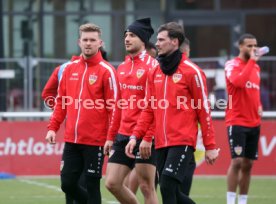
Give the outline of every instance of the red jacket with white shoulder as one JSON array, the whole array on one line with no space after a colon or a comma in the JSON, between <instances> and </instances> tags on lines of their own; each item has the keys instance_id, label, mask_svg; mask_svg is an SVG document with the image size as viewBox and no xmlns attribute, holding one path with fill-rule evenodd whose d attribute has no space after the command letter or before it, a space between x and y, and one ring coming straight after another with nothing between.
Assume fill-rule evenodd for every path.
<instances>
[{"instance_id":1,"label":"red jacket with white shoulder","mask_svg":"<svg viewBox=\"0 0 276 204\"><path fill-rule=\"evenodd\" d=\"M193 63L183 54L181 61L175 73L170 76L164 74L159 66L156 68L150 71L148 79L148 89L147 94L148 108L142 111L141 117L139 119L138 124L132 133L138 137L142 137L149 124L155 119L156 124L155 137L155 145L156 149L173 146L186 145L196 147L196 144L198 132L198 123L200 123L202 131L203 143L206 149L215 149L215 139L210 110L207 98L208 94L207 93L206 78L204 73L198 66Z\"/></svg>"},{"instance_id":2,"label":"red jacket with white shoulder","mask_svg":"<svg viewBox=\"0 0 276 204\"><path fill-rule=\"evenodd\" d=\"M106 140L106 138L116 134L119 126L120 125L113 122L116 121L120 118L120 111L115 104L117 103L119 95L118 82L115 70L110 64L103 59L99 51L96 55L87 60L82 57L69 63L64 71L58 88L58 95L56 99L56 105L48 126L49 130L57 131L66 116L66 125L64 139L66 142L90 145L95 146L103 146Z\"/></svg>"},{"instance_id":3,"label":"red jacket with white shoulder","mask_svg":"<svg viewBox=\"0 0 276 204\"><path fill-rule=\"evenodd\" d=\"M145 50L133 57L129 56L130 55L126 56L125 61L121 64L119 66L117 70L118 79L120 84L121 99L128 103L128 105L122 108L122 114L120 126L119 133L127 136L131 135L143 108L144 108L144 100L146 92L147 79L148 73L152 68L157 66L158 63L156 59L152 58ZM144 135L143 139L149 142L153 139L155 126L153 123ZM109 138L112 140L115 138Z\"/></svg>"},{"instance_id":4,"label":"red jacket with white shoulder","mask_svg":"<svg viewBox=\"0 0 276 204\"><path fill-rule=\"evenodd\" d=\"M55 105L55 102L54 97L55 99L57 95L59 82L63 73L63 72L66 68L67 65L71 63L69 62L72 61L79 59L80 59L80 56L73 56L70 61L69 61L55 68L50 77L45 85L41 95L42 99L44 100L46 105L53 109Z\"/></svg>"},{"instance_id":5,"label":"red jacket with white shoulder","mask_svg":"<svg viewBox=\"0 0 276 204\"><path fill-rule=\"evenodd\" d=\"M226 126L238 125L248 127L255 127L260 125L261 118L257 110L261 107L260 92L260 68L256 62L251 59L246 62L238 57L233 59L226 62L225 69L226 82L228 95L228 102L226 112Z\"/></svg>"}]
</instances>

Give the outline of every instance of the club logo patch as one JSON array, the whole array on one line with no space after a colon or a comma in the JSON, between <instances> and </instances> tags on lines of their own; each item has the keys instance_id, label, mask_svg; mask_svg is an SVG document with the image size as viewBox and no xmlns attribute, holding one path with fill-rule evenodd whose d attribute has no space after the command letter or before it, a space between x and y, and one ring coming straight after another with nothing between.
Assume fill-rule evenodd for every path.
<instances>
[{"instance_id":1,"label":"club logo patch","mask_svg":"<svg viewBox=\"0 0 276 204\"><path fill-rule=\"evenodd\" d=\"M115 152L115 150L111 149L113 150L110 150L108 157L109 156L110 159Z\"/></svg>"},{"instance_id":2,"label":"club logo patch","mask_svg":"<svg viewBox=\"0 0 276 204\"><path fill-rule=\"evenodd\" d=\"M173 74L173 82L176 83L180 81L182 77L182 74Z\"/></svg>"},{"instance_id":3,"label":"club logo patch","mask_svg":"<svg viewBox=\"0 0 276 204\"><path fill-rule=\"evenodd\" d=\"M136 73L137 78L141 78L143 75L145 71L145 70L142 69L138 69Z\"/></svg>"},{"instance_id":4,"label":"club logo patch","mask_svg":"<svg viewBox=\"0 0 276 204\"><path fill-rule=\"evenodd\" d=\"M236 154L237 155L241 155L242 151L243 151L241 146L236 146L235 148L234 146L234 151Z\"/></svg>"},{"instance_id":5,"label":"club logo patch","mask_svg":"<svg viewBox=\"0 0 276 204\"><path fill-rule=\"evenodd\" d=\"M97 80L97 76L94 74L90 75L89 76L89 83L90 85L94 84Z\"/></svg>"}]
</instances>

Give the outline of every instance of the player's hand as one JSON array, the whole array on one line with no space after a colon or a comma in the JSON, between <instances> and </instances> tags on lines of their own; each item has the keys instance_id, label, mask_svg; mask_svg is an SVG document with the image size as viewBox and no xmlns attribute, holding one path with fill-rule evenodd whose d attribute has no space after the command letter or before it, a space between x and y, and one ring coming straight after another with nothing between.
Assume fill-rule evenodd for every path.
<instances>
[{"instance_id":1,"label":"player's hand","mask_svg":"<svg viewBox=\"0 0 276 204\"><path fill-rule=\"evenodd\" d=\"M105 143L104 148L104 153L105 155L109 155L109 154L111 150L113 145L113 141L109 140L108 139Z\"/></svg>"},{"instance_id":2,"label":"player's hand","mask_svg":"<svg viewBox=\"0 0 276 204\"><path fill-rule=\"evenodd\" d=\"M50 144L56 144L56 135L55 131L51 130L50 129L47 133L46 138L45 136L46 141Z\"/></svg>"},{"instance_id":3,"label":"player's hand","mask_svg":"<svg viewBox=\"0 0 276 204\"><path fill-rule=\"evenodd\" d=\"M140 144L139 149L140 155L142 159L149 159L150 155L151 157L151 152L152 142L148 142L144 140L142 140L142 142Z\"/></svg>"},{"instance_id":4,"label":"player's hand","mask_svg":"<svg viewBox=\"0 0 276 204\"><path fill-rule=\"evenodd\" d=\"M261 118L263 114L263 110L262 106L259 106L258 109L258 113Z\"/></svg>"},{"instance_id":5,"label":"player's hand","mask_svg":"<svg viewBox=\"0 0 276 204\"><path fill-rule=\"evenodd\" d=\"M125 153L128 157L133 158L135 158L135 154L134 156L133 151L136 145L136 139L130 139L128 143L125 148Z\"/></svg>"},{"instance_id":6,"label":"player's hand","mask_svg":"<svg viewBox=\"0 0 276 204\"><path fill-rule=\"evenodd\" d=\"M209 164L213 165L217 158L218 158L219 154L220 148L216 149L210 150L206 150L205 155L205 159L207 164Z\"/></svg>"},{"instance_id":7,"label":"player's hand","mask_svg":"<svg viewBox=\"0 0 276 204\"><path fill-rule=\"evenodd\" d=\"M250 55L250 59L254 59L252 60L258 61L261 56L259 54L258 56L257 48L255 48L251 50Z\"/></svg>"}]
</instances>

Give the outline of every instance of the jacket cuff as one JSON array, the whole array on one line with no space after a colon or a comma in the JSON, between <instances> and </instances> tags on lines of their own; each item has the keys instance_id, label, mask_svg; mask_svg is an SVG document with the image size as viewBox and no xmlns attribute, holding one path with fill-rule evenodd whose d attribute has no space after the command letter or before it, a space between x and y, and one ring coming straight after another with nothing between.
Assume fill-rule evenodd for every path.
<instances>
[{"instance_id":1,"label":"jacket cuff","mask_svg":"<svg viewBox=\"0 0 276 204\"><path fill-rule=\"evenodd\" d=\"M152 137L145 137L147 136L143 137L143 140L147 142L152 142Z\"/></svg>"},{"instance_id":2,"label":"jacket cuff","mask_svg":"<svg viewBox=\"0 0 276 204\"><path fill-rule=\"evenodd\" d=\"M212 144L205 146L206 151L207 150L211 150L216 149L216 145L215 144Z\"/></svg>"},{"instance_id":3,"label":"jacket cuff","mask_svg":"<svg viewBox=\"0 0 276 204\"><path fill-rule=\"evenodd\" d=\"M109 134L107 137L107 140L114 141L115 137L115 134L114 136Z\"/></svg>"},{"instance_id":4,"label":"jacket cuff","mask_svg":"<svg viewBox=\"0 0 276 204\"><path fill-rule=\"evenodd\" d=\"M59 128L56 128L49 124L47 128L49 130L53 130L51 131L57 132Z\"/></svg>"}]
</instances>

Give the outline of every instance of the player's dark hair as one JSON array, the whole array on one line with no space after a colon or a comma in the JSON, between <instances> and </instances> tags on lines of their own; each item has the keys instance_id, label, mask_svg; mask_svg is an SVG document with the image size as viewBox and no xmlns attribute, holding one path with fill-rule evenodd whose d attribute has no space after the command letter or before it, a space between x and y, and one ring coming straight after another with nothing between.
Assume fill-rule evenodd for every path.
<instances>
[{"instance_id":1,"label":"player's dark hair","mask_svg":"<svg viewBox=\"0 0 276 204\"><path fill-rule=\"evenodd\" d=\"M243 44L245 39L255 39L257 38L253 35L249 33L244 33L246 34L241 35L238 41L239 45Z\"/></svg>"}]
</instances>

